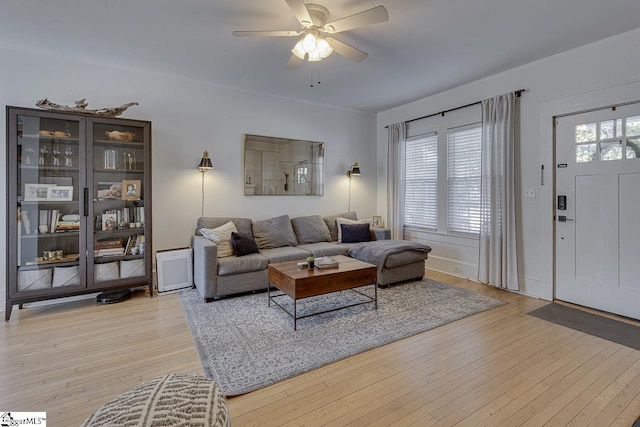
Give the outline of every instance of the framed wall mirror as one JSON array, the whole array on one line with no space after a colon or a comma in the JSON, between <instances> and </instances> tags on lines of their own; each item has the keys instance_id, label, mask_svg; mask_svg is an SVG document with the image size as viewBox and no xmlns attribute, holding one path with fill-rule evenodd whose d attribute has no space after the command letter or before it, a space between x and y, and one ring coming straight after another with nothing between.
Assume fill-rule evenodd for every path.
<instances>
[{"instance_id":1,"label":"framed wall mirror","mask_svg":"<svg viewBox=\"0 0 640 427\"><path fill-rule=\"evenodd\" d=\"M244 134L244 195L250 196L257 195L296 195L301 196L310 195L319 196L324 194L324 156L325 144L320 142Z\"/></svg>"}]
</instances>

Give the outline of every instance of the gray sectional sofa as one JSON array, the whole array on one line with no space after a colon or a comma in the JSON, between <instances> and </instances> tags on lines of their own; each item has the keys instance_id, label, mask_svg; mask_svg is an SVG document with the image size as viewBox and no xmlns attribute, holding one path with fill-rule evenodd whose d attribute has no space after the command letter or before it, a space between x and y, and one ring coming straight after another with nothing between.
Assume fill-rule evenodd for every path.
<instances>
[{"instance_id":1,"label":"gray sectional sofa","mask_svg":"<svg viewBox=\"0 0 640 427\"><path fill-rule=\"evenodd\" d=\"M268 282L268 264L272 263L297 260L303 260L309 256L319 257L324 256L349 255L349 249L355 245L364 245L368 243L339 243L338 217L354 221L358 219L355 212L346 212L340 214L322 217L318 215L290 218L285 215L261 221L254 221L248 218L224 217L202 217L197 220L196 234L191 238L194 257L194 282L199 292L206 302L227 295L266 289ZM378 285L385 285L423 277L427 255L423 252L402 251L386 258L382 265L378 265ZM201 233L223 226L231 221L238 232L254 239L260 252L239 256L234 255L219 257L219 246ZM390 230L370 227L370 237L372 241L390 239Z\"/></svg>"}]
</instances>

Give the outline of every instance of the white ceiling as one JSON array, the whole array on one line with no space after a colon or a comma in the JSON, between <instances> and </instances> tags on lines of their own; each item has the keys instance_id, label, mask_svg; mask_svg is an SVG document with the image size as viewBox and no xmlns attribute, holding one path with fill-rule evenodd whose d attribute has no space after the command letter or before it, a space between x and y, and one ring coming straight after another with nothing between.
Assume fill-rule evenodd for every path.
<instances>
[{"instance_id":1,"label":"white ceiling","mask_svg":"<svg viewBox=\"0 0 640 427\"><path fill-rule=\"evenodd\" d=\"M332 20L382 4L387 8L390 18L387 22L334 35L340 40L369 53L369 57L361 63L354 63L334 53L314 67L322 83L310 88L313 67L307 62L298 70L284 70L296 38L236 38L231 35L232 30L299 30L299 24L283 0L0 0L0 46L61 56L88 62L175 75L236 88L372 112L378 112L564 51L640 27L640 0L309 0L329 8Z\"/></svg>"}]
</instances>

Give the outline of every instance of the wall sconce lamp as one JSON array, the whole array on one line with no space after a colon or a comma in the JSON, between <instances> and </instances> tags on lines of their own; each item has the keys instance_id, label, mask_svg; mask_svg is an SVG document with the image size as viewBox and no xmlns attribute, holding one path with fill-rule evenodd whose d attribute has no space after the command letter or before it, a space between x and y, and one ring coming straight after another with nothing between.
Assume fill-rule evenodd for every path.
<instances>
[{"instance_id":1,"label":"wall sconce lamp","mask_svg":"<svg viewBox=\"0 0 640 427\"><path fill-rule=\"evenodd\" d=\"M349 170L347 171L346 175L349 179L349 196L348 207L348 211L350 211L351 197L351 178L354 176L359 176L361 175L361 171L357 162L354 162L354 164L350 166Z\"/></svg>"},{"instance_id":2,"label":"wall sconce lamp","mask_svg":"<svg viewBox=\"0 0 640 427\"><path fill-rule=\"evenodd\" d=\"M347 172L347 177L351 179L352 176L360 176L361 174L361 172L359 166L357 162L354 163L354 164L350 166L349 170Z\"/></svg>"},{"instance_id":3,"label":"wall sconce lamp","mask_svg":"<svg viewBox=\"0 0 640 427\"><path fill-rule=\"evenodd\" d=\"M212 163L207 151L204 151L203 156L197 169L202 173L202 202L201 215L203 218L204 214L205 191L204 182L204 173L213 168Z\"/></svg>"}]
</instances>

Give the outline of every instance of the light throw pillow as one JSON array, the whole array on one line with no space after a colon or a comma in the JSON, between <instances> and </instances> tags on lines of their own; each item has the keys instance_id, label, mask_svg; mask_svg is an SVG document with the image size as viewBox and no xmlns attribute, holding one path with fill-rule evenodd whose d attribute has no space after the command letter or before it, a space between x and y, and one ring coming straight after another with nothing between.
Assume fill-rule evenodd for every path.
<instances>
[{"instance_id":1,"label":"light throw pillow","mask_svg":"<svg viewBox=\"0 0 640 427\"><path fill-rule=\"evenodd\" d=\"M330 234L330 241L333 242L338 241L338 227L336 221L338 217L345 218L353 220L357 220L357 215L355 211L350 211L342 213L328 216L326 216L323 218L329 230Z\"/></svg>"},{"instance_id":2,"label":"light throw pillow","mask_svg":"<svg viewBox=\"0 0 640 427\"><path fill-rule=\"evenodd\" d=\"M216 243L218 247L217 253L219 258L231 256L234 254L231 242L231 233L238 232L235 225L231 220L221 226L213 229L201 228L199 231L201 235Z\"/></svg>"},{"instance_id":3,"label":"light throw pillow","mask_svg":"<svg viewBox=\"0 0 640 427\"><path fill-rule=\"evenodd\" d=\"M350 220L352 219L338 217L336 220L338 232L338 242L342 242L342 234L341 225L344 224L369 224L372 222L369 220Z\"/></svg>"},{"instance_id":4,"label":"light throw pillow","mask_svg":"<svg viewBox=\"0 0 640 427\"><path fill-rule=\"evenodd\" d=\"M291 221L297 240L299 244L322 242L326 242L330 241L331 237L329 230L323 218L319 215L292 218Z\"/></svg>"},{"instance_id":5,"label":"light throw pillow","mask_svg":"<svg viewBox=\"0 0 640 427\"><path fill-rule=\"evenodd\" d=\"M259 248L262 249L268 249L289 246L297 246L298 243L288 214L276 217L270 219L258 221L254 221L252 225L253 235Z\"/></svg>"},{"instance_id":6,"label":"light throw pillow","mask_svg":"<svg viewBox=\"0 0 640 427\"><path fill-rule=\"evenodd\" d=\"M231 232L231 241L235 255L235 256L239 257L256 253L260 253L256 242L252 235L244 233Z\"/></svg>"},{"instance_id":7,"label":"light throw pillow","mask_svg":"<svg viewBox=\"0 0 640 427\"><path fill-rule=\"evenodd\" d=\"M370 233L370 226L367 222L362 224L341 224L340 227L341 231L342 243L355 243L368 242L371 240Z\"/></svg>"}]
</instances>

